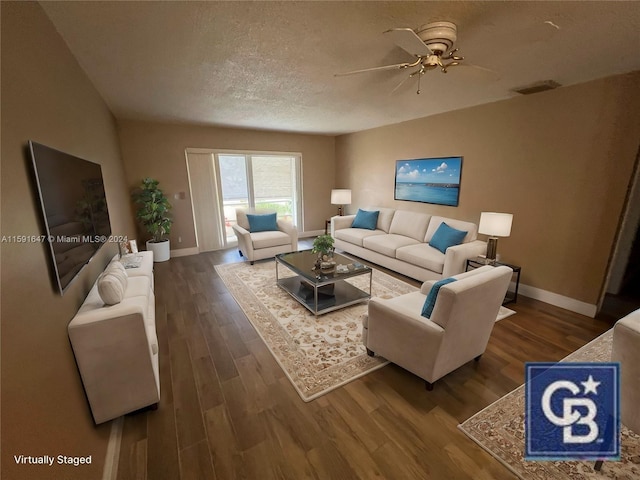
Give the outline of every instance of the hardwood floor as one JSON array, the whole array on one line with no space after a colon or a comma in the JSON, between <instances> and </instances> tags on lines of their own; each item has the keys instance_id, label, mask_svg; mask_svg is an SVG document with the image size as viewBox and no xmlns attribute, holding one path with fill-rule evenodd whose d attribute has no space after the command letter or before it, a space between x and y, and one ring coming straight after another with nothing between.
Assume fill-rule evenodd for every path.
<instances>
[{"instance_id":1,"label":"hardwood floor","mask_svg":"<svg viewBox=\"0 0 640 480\"><path fill-rule=\"evenodd\" d=\"M517 304L508 305L518 313L497 323L486 351L479 362L470 362L437 382L433 391L427 393L422 380L392 364L367 375L309 403L303 402L213 269L216 264L241 260L235 249L172 259L155 265L156 317L160 354L161 400L158 410L140 412L125 416L117 479L121 480L344 479L490 479L515 478L508 470L457 429L457 425L524 382L524 361L557 361L611 327L610 321L592 319L520 296Z\"/></svg>"}]
</instances>

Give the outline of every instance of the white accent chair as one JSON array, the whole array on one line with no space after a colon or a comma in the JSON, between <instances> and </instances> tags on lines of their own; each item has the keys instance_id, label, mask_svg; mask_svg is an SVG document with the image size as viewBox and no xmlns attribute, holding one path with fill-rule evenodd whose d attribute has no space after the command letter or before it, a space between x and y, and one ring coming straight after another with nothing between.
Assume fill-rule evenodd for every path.
<instances>
[{"instance_id":1,"label":"white accent chair","mask_svg":"<svg viewBox=\"0 0 640 480\"><path fill-rule=\"evenodd\" d=\"M370 356L377 354L400 366L425 380L427 390L432 390L434 382L473 359L478 360L485 350L501 305L511 280L513 271L507 266L496 267L486 266L453 276L457 280L441 287L430 319L423 317L421 313L427 296L436 280L424 282L420 291L402 295L391 299L371 298L368 307L368 314L363 319L363 342Z\"/></svg>"},{"instance_id":2,"label":"white accent chair","mask_svg":"<svg viewBox=\"0 0 640 480\"><path fill-rule=\"evenodd\" d=\"M640 433L640 308L617 321L614 327L611 360L615 362L620 362L620 381L621 397L620 401L621 415L621 422L634 432Z\"/></svg>"},{"instance_id":3,"label":"white accent chair","mask_svg":"<svg viewBox=\"0 0 640 480\"><path fill-rule=\"evenodd\" d=\"M232 227L238 239L238 248L241 256L247 259L252 264L257 260L271 258L280 253L287 253L297 251L298 247L298 233L296 228L292 223L278 218L277 223L278 230L272 231L251 232L247 214L264 214L275 213L271 210L259 209L236 209L236 217L237 223Z\"/></svg>"}]
</instances>

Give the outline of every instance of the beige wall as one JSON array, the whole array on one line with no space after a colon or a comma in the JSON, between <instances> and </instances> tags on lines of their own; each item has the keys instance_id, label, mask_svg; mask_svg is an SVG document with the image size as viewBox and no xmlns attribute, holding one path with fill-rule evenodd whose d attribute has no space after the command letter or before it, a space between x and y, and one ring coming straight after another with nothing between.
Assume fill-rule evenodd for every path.
<instances>
[{"instance_id":1,"label":"beige wall","mask_svg":"<svg viewBox=\"0 0 640 480\"><path fill-rule=\"evenodd\" d=\"M50 279L50 259L42 243L1 243L1 307L2 477L14 479L84 479L101 477L110 424L94 427L67 335L67 325L81 304L98 274L117 249L113 244L105 246L69 287L64 296L59 296ZM25 148L29 139L98 163L102 165L113 231L127 235L134 234L134 225L128 209L128 196L119 150L115 120L37 3L2 2L1 46L2 128L1 226L2 236L42 234L41 215L32 183L32 174ZM16 465L13 455L51 455L92 456L92 465L83 467Z\"/></svg>"},{"instance_id":2,"label":"beige wall","mask_svg":"<svg viewBox=\"0 0 640 480\"><path fill-rule=\"evenodd\" d=\"M335 168L335 138L328 136L310 135L178 124L166 124L127 120L118 120L118 127L128 183L132 188L138 185L142 178L150 176L159 180L160 186L169 197L173 207L174 224L170 236L172 249L193 248L196 243L185 156L185 148L200 148L263 151L296 152L302 153L303 213L303 231L324 229L324 220L337 211L330 203L330 191L334 188ZM175 199L174 195L180 192L186 192L185 200ZM178 237L182 237L182 242L178 244Z\"/></svg>"},{"instance_id":3,"label":"beige wall","mask_svg":"<svg viewBox=\"0 0 640 480\"><path fill-rule=\"evenodd\" d=\"M640 73L635 73L475 107L338 137L336 141L337 178L344 178L353 190L354 199L351 212L364 205L378 205L432 213L477 222L482 211L509 212L515 214L511 237L499 240L498 251L502 259L523 266L521 283L591 304L598 302L626 193L639 145L640 117ZM447 156L464 156L459 207L449 207L393 200L395 160Z\"/></svg>"}]
</instances>

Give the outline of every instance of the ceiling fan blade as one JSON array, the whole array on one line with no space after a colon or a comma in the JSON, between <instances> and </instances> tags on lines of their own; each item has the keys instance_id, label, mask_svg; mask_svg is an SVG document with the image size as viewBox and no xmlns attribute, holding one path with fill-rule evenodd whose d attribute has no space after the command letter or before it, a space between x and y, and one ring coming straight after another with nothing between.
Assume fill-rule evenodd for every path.
<instances>
[{"instance_id":1,"label":"ceiling fan blade","mask_svg":"<svg viewBox=\"0 0 640 480\"><path fill-rule=\"evenodd\" d=\"M413 67L419 65L420 59L415 62L411 63L403 63L391 65L384 66L374 67L352 71L341 73L334 74L334 76L345 76L355 74L363 73L372 71L393 70L404 69Z\"/></svg>"},{"instance_id":2,"label":"ceiling fan blade","mask_svg":"<svg viewBox=\"0 0 640 480\"><path fill-rule=\"evenodd\" d=\"M391 95L392 95L397 91L410 80L413 78L412 76L408 75L388 94Z\"/></svg>"},{"instance_id":3,"label":"ceiling fan blade","mask_svg":"<svg viewBox=\"0 0 640 480\"><path fill-rule=\"evenodd\" d=\"M417 57L423 57L435 54L420 38L411 28L395 28L395 29L391 29L384 32L385 33L389 33L395 44L406 51L410 54Z\"/></svg>"},{"instance_id":4,"label":"ceiling fan blade","mask_svg":"<svg viewBox=\"0 0 640 480\"><path fill-rule=\"evenodd\" d=\"M501 78L501 74L498 71L478 65L465 61L460 63L455 66L462 67L466 67L465 70L470 68L488 78L491 78L495 80Z\"/></svg>"}]
</instances>

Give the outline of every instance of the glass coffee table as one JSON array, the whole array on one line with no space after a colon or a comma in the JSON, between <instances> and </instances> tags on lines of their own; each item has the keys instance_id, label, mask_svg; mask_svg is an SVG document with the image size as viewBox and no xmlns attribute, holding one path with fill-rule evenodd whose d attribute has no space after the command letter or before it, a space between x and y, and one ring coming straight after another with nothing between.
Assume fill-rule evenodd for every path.
<instances>
[{"instance_id":1,"label":"glass coffee table","mask_svg":"<svg viewBox=\"0 0 640 480\"><path fill-rule=\"evenodd\" d=\"M371 295L372 269L344 255L334 253L333 258L336 265L328 269L313 270L318 256L309 250L295 252L276 255L276 281L278 286L288 293L316 316L351 305L368 301ZM368 293L345 280L362 275L368 275ZM296 275L280 276L279 271L280 266L284 266Z\"/></svg>"}]
</instances>

